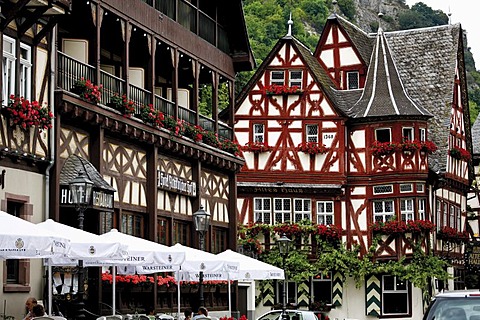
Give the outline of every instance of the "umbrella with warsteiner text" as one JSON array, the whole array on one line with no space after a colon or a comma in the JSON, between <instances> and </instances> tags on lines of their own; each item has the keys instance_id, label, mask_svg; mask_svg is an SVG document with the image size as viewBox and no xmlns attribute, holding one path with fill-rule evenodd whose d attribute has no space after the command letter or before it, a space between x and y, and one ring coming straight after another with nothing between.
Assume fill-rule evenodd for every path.
<instances>
[{"instance_id":1,"label":"umbrella with warsteiner text","mask_svg":"<svg viewBox=\"0 0 480 320\"><path fill-rule=\"evenodd\" d=\"M42 258L47 258L56 255L67 255L70 249L70 241L64 237L56 235L54 232L39 227L35 224L0 210L0 258L9 259Z\"/></svg>"}]
</instances>

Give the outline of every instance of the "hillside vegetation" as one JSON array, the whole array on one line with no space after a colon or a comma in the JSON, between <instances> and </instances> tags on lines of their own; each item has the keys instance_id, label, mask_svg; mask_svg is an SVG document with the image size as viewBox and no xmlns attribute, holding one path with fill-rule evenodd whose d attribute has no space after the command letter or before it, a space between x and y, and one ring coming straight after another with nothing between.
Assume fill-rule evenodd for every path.
<instances>
[{"instance_id":1,"label":"hillside vegetation","mask_svg":"<svg viewBox=\"0 0 480 320\"><path fill-rule=\"evenodd\" d=\"M369 0L338 0L334 7L331 0L244 0L244 12L251 45L258 66L269 53L277 41L287 33L287 22L291 13L293 23L292 32L294 36L313 51L317 43L328 16L334 12L340 14L367 32L376 32L380 23L382 28L388 31L417 28L448 24L448 16L440 10L434 10L421 1L410 7L405 4L403 0L392 0L386 5L379 5L383 1ZM475 63L465 38L465 62L468 75L467 76L471 119L472 125L479 112L480 100L480 74L475 67ZM253 73L244 73L237 76L237 92L245 85ZM377 16L379 8L384 14L381 18Z\"/></svg>"}]
</instances>

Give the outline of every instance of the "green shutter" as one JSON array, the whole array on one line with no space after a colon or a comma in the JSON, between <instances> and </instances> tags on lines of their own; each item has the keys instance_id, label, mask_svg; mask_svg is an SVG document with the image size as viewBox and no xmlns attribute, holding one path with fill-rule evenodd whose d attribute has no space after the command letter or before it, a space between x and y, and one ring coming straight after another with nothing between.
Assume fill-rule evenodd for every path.
<instances>
[{"instance_id":1,"label":"green shutter","mask_svg":"<svg viewBox=\"0 0 480 320\"><path fill-rule=\"evenodd\" d=\"M263 297L263 305L266 306L273 306L274 304L274 288L271 282L267 282L263 287L262 295Z\"/></svg>"},{"instance_id":2,"label":"green shutter","mask_svg":"<svg viewBox=\"0 0 480 320\"><path fill-rule=\"evenodd\" d=\"M298 284L298 289L297 296L298 296L297 300L298 306L307 307L309 306L310 289L309 286L310 282L308 281L304 282L302 282Z\"/></svg>"},{"instance_id":3,"label":"green shutter","mask_svg":"<svg viewBox=\"0 0 480 320\"><path fill-rule=\"evenodd\" d=\"M370 316L379 316L381 312L381 284L379 279L376 275L372 275L367 278L366 283L366 314Z\"/></svg>"},{"instance_id":4,"label":"green shutter","mask_svg":"<svg viewBox=\"0 0 480 320\"><path fill-rule=\"evenodd\" d=\"M333 280L332 284L333 288L332 297L332 302L333 306L341 306L343 301L343 278L341 273L337 272L333 274Z\"/></svg>"}]
</instances>

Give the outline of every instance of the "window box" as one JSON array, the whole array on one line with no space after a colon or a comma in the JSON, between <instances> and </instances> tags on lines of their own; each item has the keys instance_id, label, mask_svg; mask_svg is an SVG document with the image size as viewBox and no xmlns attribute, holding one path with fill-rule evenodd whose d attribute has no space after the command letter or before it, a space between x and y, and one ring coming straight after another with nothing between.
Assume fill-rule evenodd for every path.
<instances>
[{"instance_id":1,"label":"window box","mask_svg":"<svg viewBox=\"0 0 480 320\"><path fill-rule=\"evenodd\" d=\"M268 86L264 87L265 93L265 94L270 95L281 95L296 94L300 94L304 92L297 86L290 86L273 84Z\"/></svg>"},{"instance_id":2,"label":"window box","mask_svg":"<svg viewBox=\"0 0 480 320\"><path fill-rule=\"evenodd\" d=\"M329 150L325 145L320 145L319 143L313 142L306 142L299 144L296 149L301 152L307 153L313 155L325 153Z\"/></svg>"},{"instance_id":3,"label":"window box","mask_svg":"<svg viewBox=\"0 0 480 320\"><path fill-rule=\"evenodd\" d=\"M17 126L23 130L27 130L33 127L38 127L40 131L52 128L51 120L53 119L53 114L49 109L47 105L43 106L36 101L30 101L21 97L11 95L7 106L2 109L2 113L9 121L11 126Z\"/></svg>"},{"instance_id":4,"label":"window box","mask_svg":"<svg viewBox=\"0 0 480 320\"><path fill-rule=\"evenodd\" d=\"M389 155L393 153L398 149L398 145L397 143L389 142L384 142L374 141L371 147L371 149L372 155L376 156L380 156Z\"/></svg>"},{"instance_id":5,"label":"window box","mask_svg":"<svg viewBox=\"0 0 480 320\"><path fill-rule=\"evenodd\" d=\"M242 151L247 151L255 153L260 153L269 151L273 150L273 147L267 145L262 142L250 142L243 146L241 147Z\"/></svg>"},{"instance_id":6,"label":"window box","mask_svg":"<svg viewBox=\"0 0 480 320\"><path fill-rule=\"evenodd\" d=\"M469 151L463 148L459 147L453 147L453 148L449 150L449 155L453 158L459 160L469 161L471 159L471 155Z\"/></svg>"}]
</instances>

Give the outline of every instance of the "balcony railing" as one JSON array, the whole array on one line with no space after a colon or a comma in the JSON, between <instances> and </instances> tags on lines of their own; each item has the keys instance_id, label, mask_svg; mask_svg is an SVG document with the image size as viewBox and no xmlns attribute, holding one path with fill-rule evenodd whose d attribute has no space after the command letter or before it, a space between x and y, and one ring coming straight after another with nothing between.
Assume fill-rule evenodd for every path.
<instances>
[{"instance_id":1,"label":"balcony railing","mask_svg":"<svg viewBox=\"0 0 480 320\"><path fill-rule=\"evenodd\" d=\"M110 97L116 93L122 95L128 92L130 100L135 101L135 115L141 114L141 107L148 105L152 102L152 93L149 91L131 84L125 92L126 81L111 74L103 70L100 70L100 82L95 84L103 84L103 91L101 101L102 105L110 102ZM58 72L57 83L58 87L66 91L71 91L75 83L82 78L90 80L94 82L96 71L94 67L76 60L62 52L58 52ZM166 116L175 116L175 103L164 98L158 95L153 95L153 104L155 109L162 112ZM196 123L196 112L185 107L178 106L178 118L193 125ZM221 139L233 140L233 132L231 128L225 124L219 122L218 127L218 134ZM199 125L204 129L210 131L214 131L215 127L215 121L202 115L199 115Z\"/></svg>"}]
</instances>

